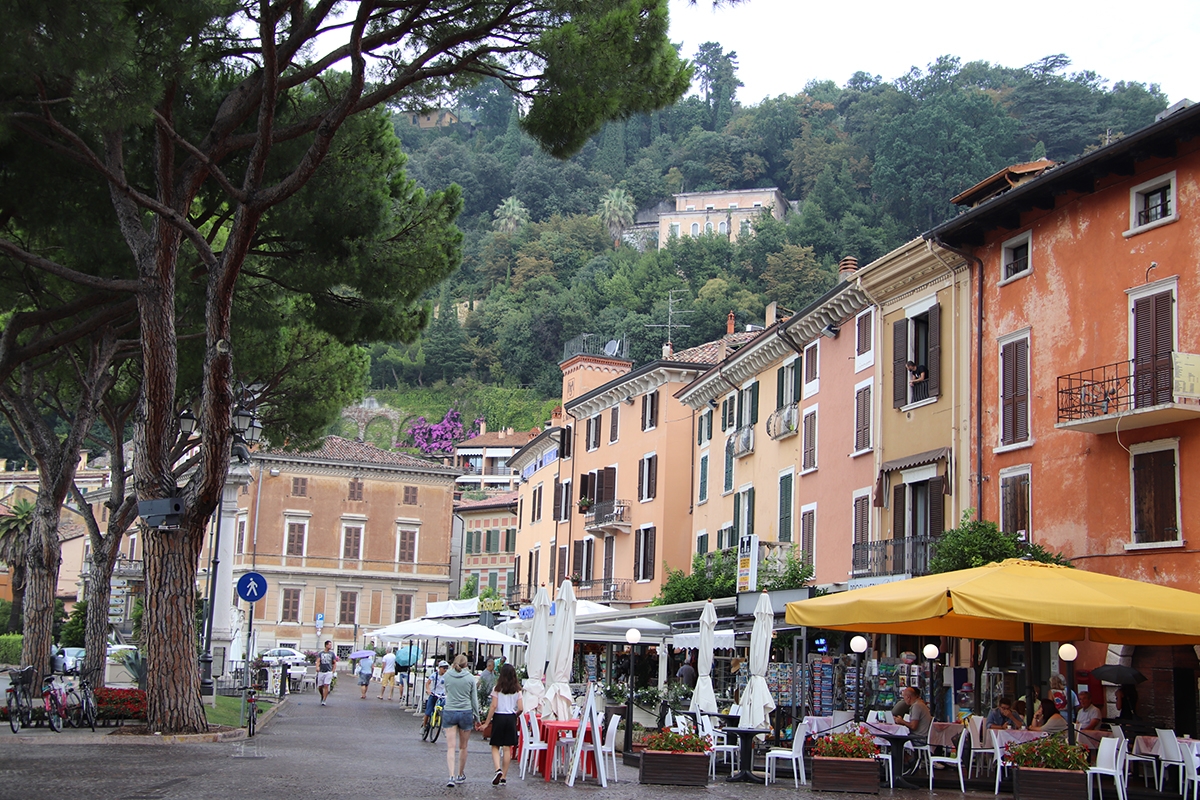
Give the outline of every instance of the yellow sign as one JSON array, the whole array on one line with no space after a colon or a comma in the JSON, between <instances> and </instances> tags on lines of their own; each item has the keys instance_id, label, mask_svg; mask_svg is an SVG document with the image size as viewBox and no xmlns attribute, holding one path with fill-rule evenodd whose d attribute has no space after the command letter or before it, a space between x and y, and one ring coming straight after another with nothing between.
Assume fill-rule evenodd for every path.
<instances>
[{"instance_id":1,"label":"yellow sign","mask_svg":"<svg viewBox=\"0 0 1200 800\"><path fill-rule=\"evenodd\" d=\"M496 612L504 609L504 603L502 599L498 598L481 598L478 603L478 607L480 611L489 611Z\"/></svg>"},{"instance_id":2,"label":"yellow sign","mask_svg":"<svg viewBox=\"0 0 1200 800\"><path fill-rule=\"evenodd\" d=\"M1172 354L1173 364L1173 393L1176 398L1200 399L1200 355L1187 353L1176 352Z\"/></svg>"}]
</instances>

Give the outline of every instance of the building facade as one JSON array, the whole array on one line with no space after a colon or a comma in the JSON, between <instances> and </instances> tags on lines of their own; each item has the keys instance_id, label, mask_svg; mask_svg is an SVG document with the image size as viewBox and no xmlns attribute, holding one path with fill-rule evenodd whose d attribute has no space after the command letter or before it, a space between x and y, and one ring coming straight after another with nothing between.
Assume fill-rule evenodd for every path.
<instances>
[{"instance_id":1,"label":"building facade","mask_svg":"<svg viewBox=\"0 0 1200 800\"><path fill-rule=\"evenodd\" d=\"M658 217L658 242L661 249L671 237L698 236L712 234L727 236L731 242L750 231L754 222L764 211L781 220L789 207L788 202L776 187L756 189L684 193L674 195L676 209L660 213Z\"/></svg>"},{"instance_id":2,"label":"building facade","mask_svg":"<svg viewBox=\"0 0 1200 800\"><path fill-rule=\"evenodd\" d=\"M497 431L488 431L484 423L479 434L455 446L454 464L462 473L456 482L459 492L484 492L488 494L508 493L516 490L520 478L508 464L513 454L537 435L537 431L527 431L517 432L510 428Z\"/></svg>"},{"instance_id":3,"label":"building facade","mask_svg":"<svg viewBox=\"0 0 1200 800\"><path fill-rule=\"evenodd\" d=\"M515 570L518 492L514 490L481 500L460 500L455 505L455 513L462 521L463 534L462 539L461 573L463 583L471 576L475 576L479 591L489 588L497 592L501 598L506 598L510 588L520 581Z\"/></svg>"}]
</instances>

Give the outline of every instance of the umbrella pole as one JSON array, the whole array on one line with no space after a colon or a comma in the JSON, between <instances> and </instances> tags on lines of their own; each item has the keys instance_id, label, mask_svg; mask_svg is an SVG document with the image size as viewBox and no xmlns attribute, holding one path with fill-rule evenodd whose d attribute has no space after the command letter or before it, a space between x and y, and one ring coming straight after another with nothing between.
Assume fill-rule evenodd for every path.
<instances>
[{"instance_id":1,"label":"umbrella pole","mask_svg":"<svg viewBox=\"0 0 1200 800\"><path fill-rule=\"evenodd\" d=\"M1026 684L1026 727L1028 728L1032 723L1034 712L1034 707L1036 702L1035 695L1033 664L1033 649L1031 627L1031 623L1024 623L1024 653Z\"/></svg>"}]
</instances>

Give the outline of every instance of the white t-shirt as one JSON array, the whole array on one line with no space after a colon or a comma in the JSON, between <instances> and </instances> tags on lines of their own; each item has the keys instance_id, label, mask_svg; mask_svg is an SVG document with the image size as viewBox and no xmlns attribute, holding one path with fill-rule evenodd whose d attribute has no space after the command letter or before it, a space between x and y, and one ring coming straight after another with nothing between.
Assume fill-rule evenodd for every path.
<instances>
[{"instance_id":1,"label":"white t-shirt","mask_svg":"<svg viewBox=\"0 0 1200 800\"><path fill-rule=\"evenodd\" d=\"M1082 708L1076 709L1075 713L1077 726L1080 730L1084 729L1094 721L1101 719L1101 711L1093 705L1086 709Z\"/></svg>"},{"instance_id":2,"label":"white t-shirt","mask_svg":"<svg viewBox=\"0 0 1200 800\"><path fill-rule=\"evenodd\" d=\"M518 701L521 693L504 694L497 692L493 692L493 696L497 698L496 714L516 714Z\"/></svg>"},{"instance_id":3,"label":"white t-shirt","mask_svg":"<svg viewBox=\"0 0 1200 800\"><path fill-rule=\"evenodd\" d=\"M394 653L388 652L382 659L383 662L382 669L383 674L394 674L396 670L396 657Z\"/></svg>"}]
</instances>

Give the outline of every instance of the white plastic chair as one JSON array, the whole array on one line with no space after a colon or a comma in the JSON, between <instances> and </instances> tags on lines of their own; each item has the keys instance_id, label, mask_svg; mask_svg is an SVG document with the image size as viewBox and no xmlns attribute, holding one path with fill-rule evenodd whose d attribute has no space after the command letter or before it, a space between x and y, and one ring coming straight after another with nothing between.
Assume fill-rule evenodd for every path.
<instances>
[{"instance_id":1,"label":"white plastic chair","mask_svg":"<svg viewBox=\"0 0 1200 800\"><path fill-rule=\"evenodd\" d=\"M1011 766L997 736L993 735L991 737L994 761L996 768L996 774L994 794L998 795L1000 785L1004 771Z\"/></svg>"},{"instance_id":2,"label":"white plastic chair","mask_svg":"<svg viewBox=\"0 0 1200 800\"><path fill-rule=\"evenodd\" d=\"M971 761L968 775L981 774L984 766L990 766L993 755L990 745L990 731L986 725L986 717L978 715L972 715L967 720L967 726L971 739Z\"/></svg>"},{"instance_id":3,"label":"white plastic chair","mask_svg":"<svg viewBox=\"0 0 1200 800\"><path fill-rule=\"evenodd\" d=\"M707 715L699 714L697 718L700 729L700 736L708 738L711 744L709 752L710 760L710 776L715 777L716 769L716 757L720 753L723 764L728 757L732 755L734 767L738 767L740 747L735 744L728 744L723 733L716 731L712 724L711 718Z\"/></svg>"},{"instance_id":4,"label":"white plastic chair","mask_svg":"<svg viewBox=\"0 0 1200 800\"><path fill-rule=\"evenodd\" d=\"M536 719L532 710L523 713L519 716L523 737L523 744L520 757L520 778L525 780L527 768L532 765L535 753L544 752L548 749L547 743L541 740Z\"/></svg>"},{"instance_id":5,"label":"white plastic chair","mask_svg":"<svg viewBox=\"0 0 1200 800\"><path fill-rule=\"evenodd\" d=\"M607 760L611 756L612 769L608 774L608 779L616 780L617 764L615 745L618 733L618 727L622 718L621 714L613 714L610 719L604 735L604 740L601 747L601 758Z\"/></svg>"},{"instance_id":6,"label":"white plastic chair","mask_svg":"<svg viewBox=\"0 0 1200 800\"><path fill-rule=\"evenodd\" d=\"M1179 793L1183 795L1184 787L1184 771L1185 767L1181 750L1175 732L1170 729L1156 729L1159 741L1159 768L1157 780L1160 793L1165 780L1165 773L1168 768L1175 767L1179 769Z\"/></svg>"},{"instance_id":7,"label":"white plastic chair","mask_svg":"<svg viewBox=\"0 0 1200 800\"><path fill-rule=\"evenodd\" d=\"M1158 781L1157 756L1136 754L1131 751L1134 743L1126 738L1123 728L1119 725L1113 725L1113 732L1120 743L1121 759L1124 781L1128 786L1129 774L1131 764L1142 764L1143 781L1148 787L1151 776L1156 782L1156 788L1161 792L1161 785ZM1147 766L1151 767L1149 771L1145 770Z\"/></svg>"},{"instance_id":8,"label":"white plastic chair","mask_svg":"<svg viewBox=\"0 0 1200 800\"><path fill-rule=\"evenodd\" d=\"M894 776L893 765L890 750L885 750L875 755L875 760L884 766L887 772L889 787L894 789Z\"/></svg>"},{"instance_id":9,"label":"white plastic chair","mask_svg":"<svg viewBox=\"0 0 1200 800\"><path fill-rule=\"evenodd\" d=\"M1186 800L1187 794L1187 788L1189 784L1192 792L1192 800L1200 800L1200 772L1198 772L1197 760L1194 751L1189 747L1181 747L1180 750L1183 762L1183 766L1184 790L1183 795Z\"/></svg>"},{"instance_id":10,"label":"white plastic chair","mask_svg":"<svg viewBox=\"0 0 1200 800\"><path fill-rule=\"evenodd\" d=\"M960 791L965 794L965 784L962 761L964 752L964 746L969 733L965 727L959 735L956 750L956 755L952 757L930 755L929 774L929 790L933 791L933 779L934 775L933 764L954 764L958 772L958 778L960 782Z\"/></svg>"},{"instance_id":11,"label":"white plastic chair","mask_svg":"<svg viewBox=\"0 0 1200 800\"><path fill-rule=\"evenodd\" d=\"M1117 738L1107 737L1100 740L1096 758L1096 765L1088 768L1086 773L1087 779L1088 800L1092 799L1092 777L1096 776L1096 784L1099 789L1101 800L1103 800L1103 793L1100 787L1100 777L1106 775L1112 777L1116 786L1119 800L1125 800L1126 795L1125 774L1121 750L1123 745Z\"/></svg>"},{"instance_id":12,"label":"white plastic chair","mask_svg":"<svg viewBox=\"0 0 1200 800\"><path fill-rule=\"evenodd\" d=\"M833 729L839 733L849 731L855 719L855 713L852 711L834 711L832 717Z\"/></svg>"},{"instance_id":13,"label":"white plastic chair","mask_svg":"<svg viewBox=\"0 0 1200 800\"><path fill-rule=\"evenodd\" d=\"M777 761L786 760L791 761L795 787L798 788L801 783L807 784L807 779L803 757L803 749L805 738L804 731L796 730L791 748L772 748L766 752L766 785L776 780Z\"/></svg>"}]
</instances>

